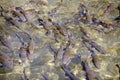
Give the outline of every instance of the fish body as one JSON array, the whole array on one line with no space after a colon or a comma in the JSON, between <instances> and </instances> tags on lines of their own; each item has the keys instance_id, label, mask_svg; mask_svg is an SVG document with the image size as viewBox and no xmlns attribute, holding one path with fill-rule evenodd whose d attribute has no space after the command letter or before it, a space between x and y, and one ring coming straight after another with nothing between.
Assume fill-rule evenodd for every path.
<instances>
[{"instance_id":1,"label":"fish body","mask_svg":"<svg viewBox=\"0 0 120 80\"><path fill-rule=\"evenodd\" d=\"M83 61L85 62L82 62L83 67L86 73L86 79L89 80L95 80L95 79L98 75L98 73L94 72L90 67L87 61Z\"/></svg>"},{"instance_id":2,"label":"fish body","mask_svg":"<svg viewBox=\"0 0 120 80\"><path fill-rule=\"evenodd\" d=\"M61 66L62 70L66 73L65 74L69 79L70 80L79 80L69 69L65 66Z\"/></svg>"},{"instance_id":3,"label":"fish body","mask_svg":"<svg viewBox=\"0 0 120 80\"><path fill-rule=\"evenodd\" d=\"M19 54L19 56L22 62L25 63L27 59L27 57L26 48L24 47L20 47Z\"/></svg>"},{"instance_id":4,"label":"fish body","mask_svg":"<svg viewBox=\"0 0 120 80\"><path fill-rule=\"evenodd\" d=\"M11 50L13 50L11 46L11 42L6 38L5 38L4 34L3 36L0 36L0 42L6 47Z\"/></svg>"},{"instance_id":5,"label":"fish body","mask_svg":"<svg viewBox=\"0 0 120 80\"><path fill-rule=\"evenodd\" d=\"M99 69L100 67L100 62L101 64L99 57L94 53L91 54L92 58L92 61L95 67Z\"/></svg>"},{"instance_id":6,"label":"fish body","mask_svg":"<svg viewBox=\"0 0 120 80\"><path fill-rule=\"evenodd\" d=\"M57 55L55 59L55 65L58 66L62 65L62 59L64 51L64 47L65 46L61 45L57 52Z\"/></svg>"},{"instance_id":7,"label":"fish body","mask_svg":"<svg viewBox=\"0 0 120 80\"><path fill-rule=\"evenodd\" d=\"M102 54L106 54L105 50L100 46L96 43L92 41L89 43L89 44L99 52Z\"/></svg>"},{"instance_id":8,"label":"fish body","mask_svg":"<svg viewBox=\"0 0 120 80\"><path fill-rule=\"evenodd\" d=\"M18 18L18 22L26 22L26 19L23 14L20 13L16 11L12 10L11 13L12 11L12 15L16 18Z\"/></svg>"},{"instance_id":9,"label":"fish body","mask_svg":"<svg viewBox=\"0 0 120 80\"><path fill-rule=\"evenodd\" d=\"M30 61L33 59L33 56L35 45L33 38L28 44L26 50L27 48L26 52L27 50L27 56Z\"/></svg>"},{"instance_id":10,"label":"fish body","mask_svg":"<svg viewBox=\"0 0 120 80\"><path fill-rule=\"evenodd\" d=\"M15 8L16 10L17 11L23 15L25 19L26 20L22 19L23 22L27 22L28 20L25 12L21 7L17 7Z\"/></svg>"},{"instance_id":11,"label":"fish body","mask_svg":"<svg viewBox=\"0 0 120 80\"><path fill-rule=\"evenodd\" d=\"M72 57L73 59L73 53L71 44L70 46L68 42L68 45L66 47L65 51L64 51L62 60L63 64L68 65L69 65L69 62L70 64Z\"/></svg>"},{"instance_id":12,"label":"fish body","mask_svg":"<svg viewBox=\"0 0 120 80\"><path fill-rule=\"evenodd\" d=\"M17 21L10 17L4 17L6 21L13 25L19 29L21 29L20 26L20 25Z\"/></svg>"}]
</instances>

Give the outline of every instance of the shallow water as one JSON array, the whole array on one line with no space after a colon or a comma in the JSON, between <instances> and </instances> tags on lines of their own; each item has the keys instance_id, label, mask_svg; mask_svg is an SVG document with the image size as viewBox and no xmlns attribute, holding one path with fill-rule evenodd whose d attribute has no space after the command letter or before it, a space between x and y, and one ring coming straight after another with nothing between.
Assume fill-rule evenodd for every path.
<instances>
[{"instance_id":1,"label":"shallow water","mask_svg":"<svg viewBox=\"0 0 120 80\"><path fill-rule=\"evenodd\" d=\"M5 9L7 9L11 6L20 7L22 7L26 12L27 17L29 22L21 23L20 24L21 31L9 23L5 21L3 17L0 17L0 32L8 36L10 41L11 41L11 47L13 48L14 52L15 53L13 57L14 61L14 68L12 72L7 73L3 74L0 74L0 80L26 80L24 75L23 70L25 67L26 74L29 79L30 80L45 80L43 76L42 75L46 76L49 80L71 80L66 78L64 71L58 66L54 64L54 52L50 50L49 45L50 43L55 51L59 50L60 45L67 45L67 38L60 34L57 35L58 41L60 42L56 42L55 38L53 33L46 35L46 31L44 28L40 27L38 21L37 23L37 18L42 18L45 22L49 18L50 18L64 28L68 28L69 34L70 32L72 36L70 36L72 40L73 45L74 45L70 52L68 53L68 58L66 59L69 59L69 57L72 57L71 61L68 66L71 68L71 72L80 80L87 80L85 75L86 73L78 59L77 61L76 59L75 55L79 53L80 53L82 62L83 60L84 62L89 55L90 57L90 51L83 45L82 38L83 34L80 30L78 26L79 25L83 27L85 31L89 34L91 39L94 41L105 50L106 54L102 54L94 48L92 48L95 52L96 53L98 58L99 58L100 68L96 68L92 62L92 57L88 58L88 62L90 66L90 68L96 72L100 73L99 74L98 80L119 80L119 72L117 66L116 68L116 64L120 64L120 28L117 28L118 29L112 31L111 28L102 28L105 29L106 33L98 31L92 28L91 27L90 23L84 22L77 20L78 16L78 11L79 3L83 3L87 8L90 15L95 15L96 18L103 21L106 21L106 23L110 23L118 25L118 27L120 27L120 22L116 23L113 19L117 17L119 14L118 10L116 8L118 4L120 1L118 0L65 0L61 0L64 1L58 0L40 0L44 2L41 2L41 3L37 0L31 0L31 2L28 1L30 0L12 0L8 2L7 0L2 0L4 1L0 1L1 6ZM21 35L25 43L29 42L28 36L25 34L22 35L22 31L25 31L31 35L35 44L34 48L35 48L33 55L32 53L33 61L31 62L30 63L28 59L26 63L21 63L21 59L19 58L19 54L18 54L21 44L19 40L15 35L15 32L19 32ZM106 8L110 3L114 4L109 13L107 13L103 14L103 13ZM56 10L56 12L52 17L48 15L48 11L49 12L58 6L60 3L60 7ZM1 45L0 50L2 51L6 51L6 47L0 44ZM96 27L101 28L101 25ZM85 43L89 46L90 46L87 42ZM35 2L39 2L38 4Z\"/></svg>"}]
</instances>

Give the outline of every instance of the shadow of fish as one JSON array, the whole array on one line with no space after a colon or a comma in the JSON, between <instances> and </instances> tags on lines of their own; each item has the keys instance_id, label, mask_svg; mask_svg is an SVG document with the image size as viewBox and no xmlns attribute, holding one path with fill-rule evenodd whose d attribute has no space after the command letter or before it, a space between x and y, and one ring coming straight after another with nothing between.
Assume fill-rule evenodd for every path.
<instances>
[{"instance_id":1,"label":"shadow of fish","mask_svg":"<svg viewBox=\"0 0 120 80\"><path fill-rule=\"evenodd\" d=\"M70 80L79 80L67 67L63 65L62 64L61 68L65 73L65 77L66 75L69 79Z\"/></svg>"}]
</instances>

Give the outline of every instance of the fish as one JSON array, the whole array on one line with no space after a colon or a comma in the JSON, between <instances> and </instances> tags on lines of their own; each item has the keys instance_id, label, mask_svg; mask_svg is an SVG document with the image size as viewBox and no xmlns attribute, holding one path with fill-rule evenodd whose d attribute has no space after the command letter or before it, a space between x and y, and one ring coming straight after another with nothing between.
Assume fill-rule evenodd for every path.
<instances>
[{"instance_id":1,"label":"fish","mask_svg":"<svg viewBox=\"0 0 120 80\"><path fill-rule=\"evenodd\" d=\"M13 25L19 29L21 30L21 26L20 25L17 21L10 17L4 17L6 21Z\"/></svg>"},{"instance_id":2,"label":"fish","mask_svg":"<svg viewBox=\"0 0 120 80\"><path fill-rule=\"evenodd\" d=\"M11 11L11 12L14 17L17 18L18 18L18 22L26 22L26 19L23 14L20 13L14 10Z\"/></svg>"},{"instance_id":3,"label":"fish","mask_svg":"<svg viewBox=\"0 0 120 80\"><path fill-rule=\"evenodd\" d=\"M116 21L120 21L120 16L119 16L114 19Z\"/></svg>"},{"instance_id":4,"label":"fish","mask_svg":"<svg viewBox=\"0 0 120 80\"><path fill-rule=\"evenodd\" d=\"M18 11L20 12L18 13L21 13L24 17L26 19L21 21L23 22L27 22L28 20L28 19L24 10L20 7L15 7L15 10Z\"/></svg>"},{"instance_id":5,"label":"fish","mask_svg":"<svg viewBox=\"0 0 120 80\"><path fill-rule=\"evenodd\" d=\"M12 58L5 53L0 53L0 73L6 73L10 72L14 69L13 62L13 58Z\"/></svg>"},{"instance_id":6,"label":"fish","mask_svg":"<svg viewBox=\"0 0 120 80\"><path fill-rule=\"evenodd\" d=\"M4 10L2 6L0 6L0 16L3 16L3 12Z\"/></svg>"},{"instance_id":7,"label":"fish","mask_svg":"<svg viewBox=\"0 0 120 80\"><path fill-rule=\"evenodd\" d=\"M57 50L53 49L50 43L48 46L51 52L52 51L54 54L54 62L57 56Z\"/></svg>"},{"instance_id":8,"label":"fish","mask_svg":"<svg viewBox=\"0 0 120 80\"><path fill-rule=\"evenodd\" d=\"M0 38L0 42L6 47L12 51L13 51L13 48L11 46L11 42L3 35L1 35Z\"/></svg>"},{"instance_id":9,"label":"fish","mask_svg":"<svg viewBox=\"0 0 120 80\"><path fill-rule=\"evenodd\" d=\"M60 7L60 3L58 6L53 9L49 12L48 13L49 16L52 17L55 15Z\"/></svg>"},{"instance_id":10,"label":"fish","mask_svg":"<svg viewBox=\"0 0 120 80\"><path fill-rule=\"evenodd\" d=\"M99 69L100 69L101 64L100 66L100 64L101 62L99 58L96 54L97 53L91 53L92 59L92 61L95 67Z\"/></svg>"},{"instance_id":11,"label":"fish","mask_svg":"<svg viewBox=\"0 0 120 80\"><path fill-rule=\"evenodd\" d=\"M23 72L24 80L30 80L26 72L26 70L27 69L23 68Z\"/></svg>"},{"instance_id":12,"label":"fish","mask_svg":"<svg viewBox=\"0 0 120 80\"><path fill-rule=\"evenodd\" d=\"M22 62L22 63L26 63L27 57L26 48L23 46L21 46L19 50L19 56Z\"/></svg>"},{"instance_id":13,"label":"fish","mask_svg":"<svg viewBox=\"0 0 120 80\"><path fill-rule=\"evenodd\" d=\"M72 44L71 46L69 42L66 46L65 50L63 54L62 61L64 65L69 65L69 64L74 56L73 53L72 48Z\"/></svg>"},{"instance_id":14,"label":"fish","mask_svg":"<svg viewBox=\"0 0 120 80\"><path fill-rule=\"evenodd\" d=\"M66 75L69 79L70 80L79 80L70 70L67 66L62 65L61 68L65 73L65 77Z\"/></svg>"},{"instance_id":15,"label":"fish","mask_svg":"<svg viewBox=\"0 0 120 80\"><path fill-rule=\"evenodd\" d=\"M86 74L86 79L88 80L92 80L96 79L99 75L100 74L96 72L90 68L90 66L86 60L84 61L82 61L82 65L84 70L85 70Z\"/></svg>"},{"instance_id":16,"label":"fish","mask_svg":"<svg viewBox=\"0 0 120 80\"><path fill-rule=\"evenodd\" d=\"M60 47L57 52L57 56L55 58L55 65L58 66L62 65L62 59L64 51L64 46L62 45L60 45Z\"/></svg>"},{"instance_id":17,"label":"fish","mask_svg":"<svg viewBox=\"0 0 120 80\"><path fill-rule=\"evenodd\" d=\"M106 52L101 46L96 43L92 41L88 43L92 46L90 47L92 47L96 49L96 50L102 54L106 54Z\"/></svg>"},{"instance_id":18,"label":"fish","mask_svg":"<svg viewBox=\"0 0 120 80\"><path fill-rule=\"evenodd\" d=\"M114 65L118 68L119 76L119 80L120 80L120 68L119 64Z\"/></svg>"},{"instance_id":19,"label":"fish","mask_svg":"<svg viewBox=\"0 0 120 80\"><path fill-rule=\"evenodd\" d=\"M51 34L52 28L53 30L53 25L50 19L49 19L45 21L41 20L43 19L38 19L39 23L40 26L44 26L43 27L46 31L46 35Z\"/></svg>"},{"instance_id":20,"label":"fish","mask_svg":"<svg viewBox=\"0 0 120 80\"><path fill-rule=\"evenodd\" d=\"M35 44L33 38L28 44L26 48L27 50L26 49L27 53L27 56L30 61L32 61L33 57L34 50L35 48Z\"/></svg>"},{"instance_id":21,"label":"fish","mask_svg":"<svg viewBox=\"0 0 120 80\"><path fill-rule=\"evenodd\" d=\"M42 78L39 80L49 80L47 76L42 74Z\"/></svg>"},{"instance_id":22,"label":"fish","mask_svg":"<svg viewBox=\"0 0 120 80\"><path fill-rule=\"evenodd\" d=\"M90 51L92 59L92 61L95 67L99 69L101 65L99 64L101 63L99 58L96 54L94 50L89 46L86 46L88 45L84 42L85 47Z\"/></svg>"},{"instance_id":23,"label":"fish","mask_svg":"<svg viewBox=\"0 0 120 80\"><path fill-rule=\"evenodd\" d=\"M23 38L22 39L18 33L15 33L15 34L21 43L21 45L24 45L25 44Z\"/></svg>"}]
</instances>

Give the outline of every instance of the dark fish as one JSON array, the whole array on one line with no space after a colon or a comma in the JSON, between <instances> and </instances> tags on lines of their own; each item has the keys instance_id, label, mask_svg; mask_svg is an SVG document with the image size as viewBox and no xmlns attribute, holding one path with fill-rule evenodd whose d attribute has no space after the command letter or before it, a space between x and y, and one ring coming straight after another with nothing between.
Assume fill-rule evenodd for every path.
<instances>
[{"instance_id":1,"label":"dark fish","mask_svg":"<svg viewBox=\"0 0 120 80\"><path fill-rule=\"evenodd\" d=\"M69 69L69 68L63 65L62 67L61 65L61 69L65 72L65 74L69 79L70 80L79 80Z\"/></svg>"},{"instance_id":2,"label":"dark fish","mask_svg":"<svg viewBox=\"0 0 120 80\"><path fill-rule=\"evenodd\" d=\"M19 11L22 15L23 13L23 15L26 20L22 22L27 22L28 21L25 11L20 7L16 7L16 9L15 7L16 11Z\"/></svg>"}]
</instances>

